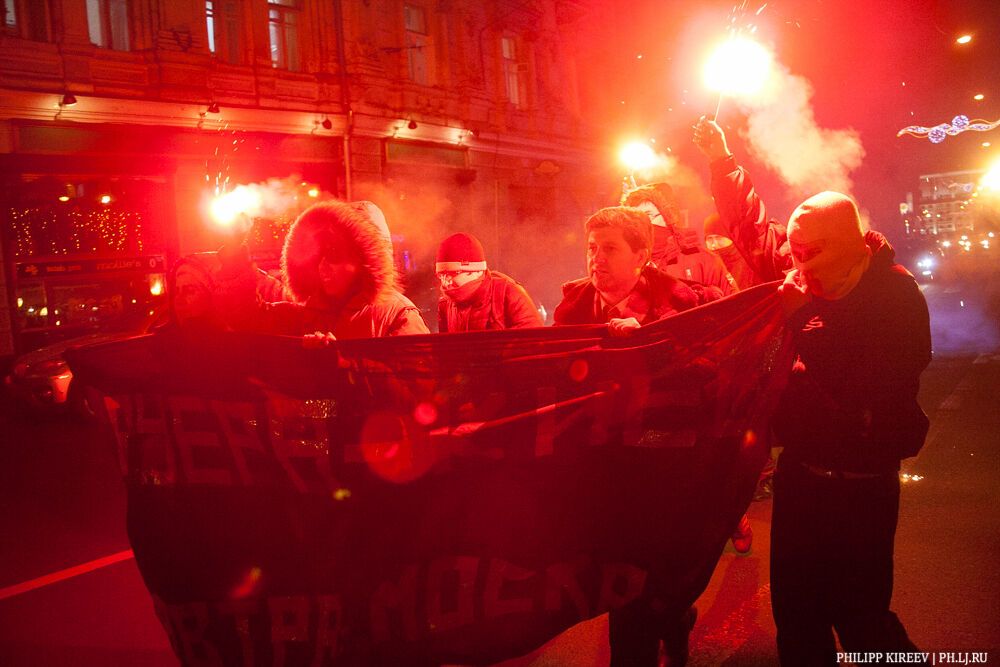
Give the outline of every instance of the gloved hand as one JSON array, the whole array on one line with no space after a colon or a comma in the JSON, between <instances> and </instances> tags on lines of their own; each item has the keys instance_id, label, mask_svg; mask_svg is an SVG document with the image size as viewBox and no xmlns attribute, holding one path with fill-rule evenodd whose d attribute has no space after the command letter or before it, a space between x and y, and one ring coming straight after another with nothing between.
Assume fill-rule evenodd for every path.
<instances>
[{"instance_id":1,"label":"gloved hand","mask_svg":"<svg viewBox=\"0 0 1000 667\"><path fill-rule=\"evenodd\" d=\"M317 331L311 334L305 334L303 337L303 347L307 349L318 349L329 346L331 342L337 341L335 335L331 332L325 332Z\"/></svg>"},{"instance_id":2,"label":"gloved hand","mask_svg":"<svg viewBox=\"0 0 1000 667\"><path fill-rule=\"evenodd\" d=\"M694 127L693 141L707 158L712 162L726 157L730 155L723 130L714 120L701 116L698 122Z\"/></svg>"},{"instance_id":3,"label":"gloved hand","mask_svg":"<svg viewBox=\"0 0 1000 667\"><path fill-rule=\"evenodd\" d=\"M612 318L608 323L608 327L610 335L616 337L622 337L627 335L631 332L642 327L636 318L631 317L629 318Z\"/></svg>"},{"instance_id":4,"label":"gloved hand","mask_svg":"<svg viewBox=\"0 0 1000 667\"><path fill-rule=\"evenodd\" d=\"M778 291L781 296L782 307L787 319L810 301L811 297L799 274L798 270L793 269L786 274L784 281L779 287Z\"/></svg>"}]
</instances>

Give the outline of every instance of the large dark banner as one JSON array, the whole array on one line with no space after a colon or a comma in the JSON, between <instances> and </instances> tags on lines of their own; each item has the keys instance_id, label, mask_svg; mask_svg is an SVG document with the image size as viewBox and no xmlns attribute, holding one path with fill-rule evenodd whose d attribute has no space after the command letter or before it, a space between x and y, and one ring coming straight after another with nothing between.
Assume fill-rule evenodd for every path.
<instances>
[{"instance_id":1,"label":"large dark banner","mask_svg":"<svg viewBox=\"0 0 1000 667\"><path fill-rule=\"evenodd\" d=\"M74 352L70 359L74 375L98 393L128 486L128 531L139 567L179 658L186 664L286 665L488 663L525 653L579 621L630 603L649 604L667 613L684 611L705 588L728 537L748 504L766 454L768 422L790 362L775 285L766 285L651 325L623 338L608 338L604 326L419 336L342 342L321 350L304 350L299 339L231 334L197 339L172 331Z\"/></svg>"}]
</instances>

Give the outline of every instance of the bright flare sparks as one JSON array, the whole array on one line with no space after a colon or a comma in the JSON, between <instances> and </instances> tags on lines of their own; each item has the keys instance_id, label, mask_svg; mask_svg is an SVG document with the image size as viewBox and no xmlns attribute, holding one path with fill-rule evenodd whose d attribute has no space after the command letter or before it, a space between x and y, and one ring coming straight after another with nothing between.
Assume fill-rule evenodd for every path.
<instances>
[{"instance_id":1,"label":"bright flare sparks","mask_svg":"<svg viewBox=\"0 0 1000 667\"><path fill-rule=\"evenodd\" d=\"M734 38L720 45L712 54L706 63L703 72L705 83L711 89L729 96L741 96L752 95L760 91L769 77L773 61L773 55L769 50L757 42L744 38Z\"/></svg>"},{"instance_id":2,"label":"bright flare sparks","mask_svg":"<svg viewBox=\"0 0 1000 667\"><path fill-rule=\"evenodd\" d=\"M658 163L658 159L652 148L647 144L640 142L631 142L623 147L619 154L619 158L624 165L632 172L640 170L652 168Z\"/></svg>"},{"instance_id":3,"label":"bright flare sparks","mask_svg":"<svg viewBox=\"0 0 1000 667\"><path fill-rule=\"evenodd\" d=\"M262 202L260 194L242 185L236 187L233 191L219 196L211 203L210 212L213 218L220 224L228 226L232 224L240 214L246 214L252 216L259 208Z\"/></svg>"}]
</instances>

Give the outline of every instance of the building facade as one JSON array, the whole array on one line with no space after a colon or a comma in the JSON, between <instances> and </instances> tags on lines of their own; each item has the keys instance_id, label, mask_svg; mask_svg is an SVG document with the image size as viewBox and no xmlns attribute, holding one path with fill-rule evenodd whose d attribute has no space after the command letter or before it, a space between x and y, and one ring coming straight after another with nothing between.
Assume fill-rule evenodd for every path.
<instances>
[{"instance_id":1,"label":"building facade","mask_svg":"<svg viewBox=\"0 0 1000 667\"><path fill-rule=\"evenodd\" d=\"M974 231L972 204L983 171L958 171L944 173L923 175L919 176L919 187L918 198L915 202L912 195L908 195L908 201L901 206L907 236L935 237L939 235L949 236Z\"/></svg>"},{"instance_id":2,"label":"building facade","mask_svg":"<svg viewBox=\"0 0 1000 667\"><path fill-rule=\"evenodd\" d=\"M477 234L485 244L491 265L517 276L549 311L556 304L559 284L582 271L581 221L588 212L607 203L616 179L601 162L579 102L572 44L574 26L586 9L580 1L336 0L6 0L0 49L0 245L5 263L0 289L0 357L121 320L137 320L164 306L167 267L181 254L212 249L228 239L209 214L214 197L251 184L266 202L250 235L252 249L264 264L274 263L290 219L316 197L371 199L385 210L412 297L426 307L434 298L433 252L441 238L458 229Z\"/></svg>"}]
</instances>

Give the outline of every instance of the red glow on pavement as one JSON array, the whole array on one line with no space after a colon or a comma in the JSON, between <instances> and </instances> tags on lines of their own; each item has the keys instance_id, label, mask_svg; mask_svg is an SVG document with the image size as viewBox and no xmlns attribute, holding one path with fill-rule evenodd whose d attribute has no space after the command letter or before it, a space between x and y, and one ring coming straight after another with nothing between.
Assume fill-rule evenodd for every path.
<instances>
[{"instance_id":1,"label":"red glow on pavement","mask_svg":"<svg viewBox=\"0 0 1000 667\"><path fill-rule=\"evenodd\" d=\"M126 550L111 555L58 571L33 579L0 589L0 600L5 599L90 572L134 557L133 550Z\"/></svg>"}]
</instances>

